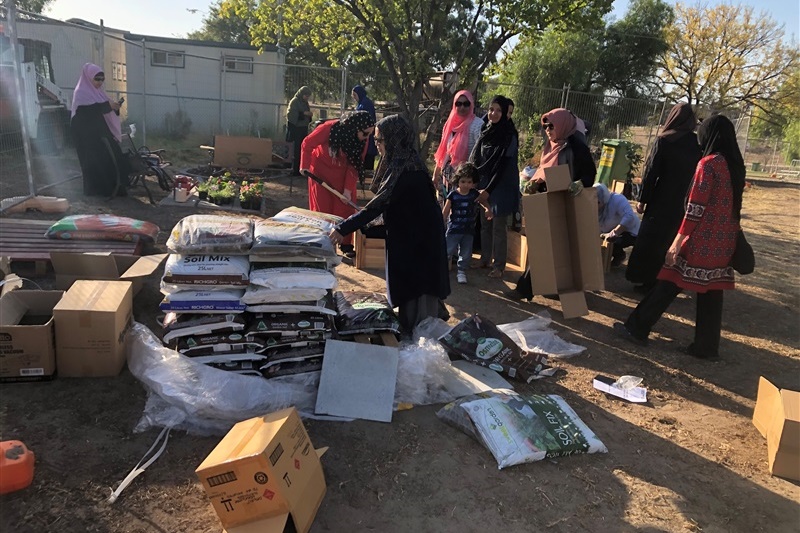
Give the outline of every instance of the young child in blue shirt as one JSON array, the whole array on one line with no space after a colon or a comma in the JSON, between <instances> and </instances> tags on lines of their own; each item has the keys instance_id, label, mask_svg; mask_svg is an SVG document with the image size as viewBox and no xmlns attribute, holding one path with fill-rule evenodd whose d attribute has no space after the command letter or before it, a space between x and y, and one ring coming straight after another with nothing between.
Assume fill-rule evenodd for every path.
<instances>
[{"instance_id":1,"label":"young child in blue shirt","mask_svg":"<svg viewBox=\"0 0 800 533\"><path fill-rule=\"evenodd\" d=\"M478 205L482 206L486 212L487 219L491 221L492 213L488 203L479 203L479 194L475 187L479 179L477 169L473 163L465 162L458 166L451 180L452 190L448 193L443 209L443 217L446 224L446 239L448 262L458 251L457 272L457 282L461 284L467 284L466 270L469 266L472 254L473 238L475 228Z\"/></svg>"}]
</instances>

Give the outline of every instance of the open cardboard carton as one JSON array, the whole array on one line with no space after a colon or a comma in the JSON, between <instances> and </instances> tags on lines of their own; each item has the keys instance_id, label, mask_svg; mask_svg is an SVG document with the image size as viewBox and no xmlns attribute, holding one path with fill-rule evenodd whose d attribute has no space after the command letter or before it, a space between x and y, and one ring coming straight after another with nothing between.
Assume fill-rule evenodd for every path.
<instances>
[{"instance_id":1,"label":"open cardboard carton","mask_svg":"<svg viewBox=\"0 0 800 533\"><path fill-rule=\"evenodd\" d=\"M56 369L53 310L64 294L63 291L15 290L0 297L0 382L42 381L52 379Z\"/></svg>"},{"instance_id":2,"label":"open cardboard carton","mask_svg":"<svg viewBox=\"0 0 800 533\"><path fill-rule=\"evenodd\" d=\"M597 198L594 188L584 189L575 197L567 190L572 181L567 164L544 169L548 192L523 196L522 202L526 223L526 233L533 294L559 294L564 318L572 318L587 315L588 311L584 291L604 290L604 278L598 241L599 233Z\"/></svg>"},{"instance_id":3,"label":"open cardboard carton","mask_svg":"<svg viewBox=\"0 0 800 533\"><path fill-rule=\"evenodd\" d=\"M753 423L762 435L767 439L768 451L769 470L772 475L800 481L800 392L785 389L781 390L764 377L760 377L759 382L757 401L753 416Z\"/></svg>"},{"instance_id":4,"label":"open cardboard carton","mask_svg":"<svg viewBox=\"0 0 800 533\"><path fill-rule=\"evenodd\" d=\"M315 450L296 410L290 408L241 422L235 425L195 471L223 526L227 533L280 533L290 526L289 517L297 533L308 533L326 491L326 486L321 464L319 459L327 448Z\"/></svg>"},{"instance_id":5,"label":"open cardboard carton","mask_svg":"<svg viewBox=\"0 0 800 533\"><path fill-rule=\"evenodd\" d=\"M132 282L133 296L139 292L145 278L154 273L169 254L161 254L145 256L138 256L119 254L111 254L107 252L91 253L57 252L51 252L51 260L55 274L56 288L60 290L68 290L76 280L97 280L128 281Z\"/></svg>"},{"instance_id":6,"label":"open cardboard carton","mask_svg":"<svg viewBox=\"0 0 800 533\"><path fill-rule=\"evenodd\" d=\"M213 166L240 168L264 168L272 164L272 140L253 137L216 135L214 141L214 147Z\"/></svg>"}]
</instances>

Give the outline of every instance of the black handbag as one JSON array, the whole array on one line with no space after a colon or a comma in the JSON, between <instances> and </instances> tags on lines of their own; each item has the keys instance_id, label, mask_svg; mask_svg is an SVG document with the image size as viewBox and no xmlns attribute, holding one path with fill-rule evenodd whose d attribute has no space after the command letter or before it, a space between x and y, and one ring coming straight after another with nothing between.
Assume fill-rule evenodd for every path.
<instances>
[{"instance_id":1,"label":"black handbag","mask_svg":"<svg viewBox=\"0 0 800 533\"><path fill-rule=\"evenodd\" d=\"M742 230L740 229L737 235L735 249L730 261L730 266L740 274L745 275L752 273L754 271L755 263L754 252L750 244L748 243Z\"/></svg>"}]
</instances>

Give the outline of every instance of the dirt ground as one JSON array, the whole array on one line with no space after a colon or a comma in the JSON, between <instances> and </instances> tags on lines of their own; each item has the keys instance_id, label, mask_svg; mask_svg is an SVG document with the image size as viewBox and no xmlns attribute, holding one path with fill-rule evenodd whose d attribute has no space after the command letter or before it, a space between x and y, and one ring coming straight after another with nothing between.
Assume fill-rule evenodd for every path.
<instances>
[{"instance_id":1,"label":"dirt ground","mask_svg":"<svg viewBox=\"0 0 800 533\"><path fill-rule=\"evenodd\" d=\"M564 321L557 301L537 296L532 302L512 301L504 293L518 275L508 271L502 283L473 270L468 286L454 284L448 303L453 323L477 311L497 323L515 322L547 309L563 338L589 348L583 355L558 363L559 374L527 385L514 383L519 392L561 394L608 447L609 454L575 456L498 470L490 453L468 437L435 418L436 405L397 412L390 424L356 421L349 423L310 421L306 424L314 445L331 447L322 460L329 488L311 532L556 531L575 532L796 531L800 520L800 484L769 476L767 469L767 444L750 422L760 374L781 386L800 390L798 241L800 186L759 180L745 194L743 223L757 256L757 270L726 295L720 361L695 360L677 351L691 340L694 309L692 296L680 296L657 326L649 348L632 346L612 336L612 322L625 318L639 300L619 267L606 276L606 291L588 294L589 316ZM113 379L61 379L39 384L0 386L0 438L23 440L36 454L36 474L32 487L0 498L0 530L10 532L216 532L222 529L193 471L219 439L174 433L163 456L125 491L112 507L105 500L155 440L158 431L132 432L142 413L146 395L142 385L127 371ZM131 196L106 202L83 199L79 179L46 192L70 199L72 214L108 212L156 222L163 230L155 250L163 250L167 234L177 220L196 211L191 208L153 207L146 202L139 187ZM644 405L630 404L592 389L592 378L599 373L614 376L629 374L642 376L651 401ZM154 275L134 302L135 318L157 332L158 277ZM290 196L287 177L271 182L268 215L288 205L306 206L303 184L297 181ZM363 272L345 264L336 270L342 287L385 290L381 272ZM3 173L2 197L26 193L27 185ZM52 159L48 165L65 177L75 161ZM50 277L35 280L44 287L53 284ZM47 219L46 215L28 213L20 217Z\"/></svg>"}]
</instances>

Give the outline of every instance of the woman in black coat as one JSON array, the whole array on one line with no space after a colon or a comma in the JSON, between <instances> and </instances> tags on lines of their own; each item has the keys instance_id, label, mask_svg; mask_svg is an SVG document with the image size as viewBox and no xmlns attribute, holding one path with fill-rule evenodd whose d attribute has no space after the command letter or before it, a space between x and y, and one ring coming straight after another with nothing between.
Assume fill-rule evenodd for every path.
<instances>
[{"instance_id":1,"label":"woman in black coat","mask_svg":"<svg viewBox=\"0 0 800 533\"><path fill-rule=\"evenodd\" d=\"M681 102L672 108L649 156L643 176L641 193L636 211L644 214L636 241L627 265L626 278L631 282L641 284L634 289L638 292L647 292L655 283L656 277L664 263L666 253L676 234L684 216L684 204L695 170L702 155L695 132L697 121L690 104Z\"/></svg>"},{"instance_id":2,"label":"woman in black coat","mask_svg":"<svg viewBox=\"0 0 800 533\"><path fill-rule=\"evenodd\" d=\"M400 115L391 115L377 122L374 137L380 157L374 179L380 185L375 197L359 212L351 216L330 232L330 238L335 244L340 243L345 235L355 232L382 215L386 234L386 269L387 295L392 306L399 308L399 320L409 334L419 322L428 317L450 318L442 302L450 293L443 218L437 201L430 174L414 147L414 134L409 124Z\"/></svg>"}]
</instances>

